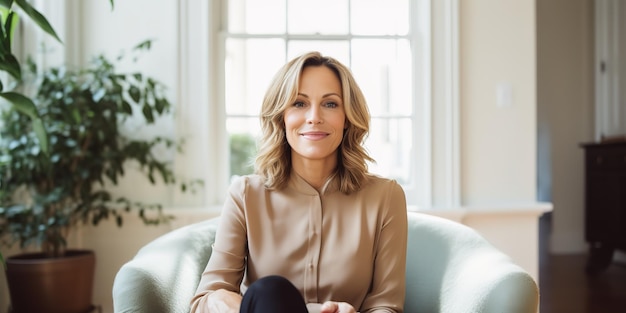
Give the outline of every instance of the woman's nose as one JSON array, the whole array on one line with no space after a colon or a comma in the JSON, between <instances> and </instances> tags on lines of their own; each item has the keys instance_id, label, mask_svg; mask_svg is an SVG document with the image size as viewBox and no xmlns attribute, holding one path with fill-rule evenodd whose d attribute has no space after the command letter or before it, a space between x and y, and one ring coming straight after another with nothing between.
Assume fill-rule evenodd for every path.
<instances>
[{"instance_id":1,"label":"woman's nose","mask_svg":"<svg viewBox=\"0 0 626 313\"><path fill-rule=\"evenodd\" d=\"M312 105L307 115L307 123L310 124L322 124L323 122L320 107L316 105Z\"/></svg>"}]
</instances>

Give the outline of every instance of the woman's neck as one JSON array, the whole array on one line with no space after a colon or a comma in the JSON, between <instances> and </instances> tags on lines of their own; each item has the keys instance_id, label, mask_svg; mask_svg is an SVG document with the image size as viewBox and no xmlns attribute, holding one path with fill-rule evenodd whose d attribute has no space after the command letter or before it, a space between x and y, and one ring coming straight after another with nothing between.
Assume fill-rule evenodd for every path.
<instances>
[{"instance_id":1,"label":"woman's neck","mask_svg":"<svg viewBox=\"0 0 626 313\"><path fill-rule=\"evenodd\" d=\"M299 158L292 161L293 170L310 185L319 191L320 191L329 178L334 172L337 166L337 162L328 162L328 160L317 160L303 159Z\"/></svg>"}]
</instances>

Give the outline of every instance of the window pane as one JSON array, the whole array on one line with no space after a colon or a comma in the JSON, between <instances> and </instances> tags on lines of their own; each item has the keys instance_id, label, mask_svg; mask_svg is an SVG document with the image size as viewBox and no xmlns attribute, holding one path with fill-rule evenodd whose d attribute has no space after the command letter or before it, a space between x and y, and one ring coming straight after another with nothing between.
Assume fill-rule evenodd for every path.
<instances>
[{"instance_id":1,"label":"window pane","mask_svg":"<svg viewBox=\"0 0 626 313\"><path fill-rule=\"evenodd\" d=\"M268 87L272 77L285 62L285 53L284 40L280 39L226 39L225 88L226 113L229 115L255 115L259 114L263 97Z\"/></svg>"},{"instance_id":2,"label":"window pane","mask_svg":"<svg viewBox=\"0 0 626 313\"><path fill-rule=\"evenodd\" d=\"M412 96L411 53L408 40L402 39L357 39L353 41L352 56L352 71L367 100L372 116L391 115L399 115L406 116L412 114Z\"/></svg>"},{"instance_id":3,"label":"window pane","mask_svg":"<svg viewBox=\"0 0 626 313\"><path fill-rule=\"evenodd\" d=\"M411 174L411 166L412 134L413 132L410 118L396 119L389 119L373 118L370 129L370 134L365 145L370 154L376 162L375 164L370 164L369 168L371 172L387 177L395 179L402 185L406 185L412 183Z\"/></svg>"},{"instance_id":4,"label":"window pane","mask_svg":"<svg viewBox=\"0 0 626 313\"><path fill-rule=\"evenodd\" d=\"M332 57L346 65L349 65L349 45L348 41L340 40L292 40L288 42L288 60L298 56L303 53L311 51L318 51L323 55Z\"/></svg>"},{"instance_id":5,"label":"window pane","mask_svg":"<svg viewBox=\"0 0 626 313\"><path fill-rule=\"evenodd\" d=\"M230 159L230 176L250 174L253 172L253 165L257 150L257 144L260 133L260 123L258 118L227 118L226 123L227 131L229 135Z\"/></svg>"},{"instance_id":6,"label":"window pane","mask_svg":"<svg viewBox=\"0 0 626 313\"><path fill-rule=\"evenodd\" d=\"M228 0L228 31L232 33L270 34L285 33L285 27L286 23L285 16L285 0L265 0L261 1L255 0Z\"/></svg>"},{"instance_id":7,"label":"window pane","mask_svg":"<svg viewBox=\"0 0 626 313\"><path fill-rule=\"evenodd\" d=\"M353 0L350 5L351 7L351 33L359 35L404 35L408 34L409 24L409 7L408 0Z\"/></svg>"},{"instance_id":8,"label":"window pane","mask_svg":"<svg viewBox=\"0 0 626 313\"><path fill-rule=\"evenodd\" d=\"M314 1L292 0L288 0L288 12L287 16L288 22L288 32L291 34L348 34L348 0L318 0Z\"/></svg>"}]
</instances>

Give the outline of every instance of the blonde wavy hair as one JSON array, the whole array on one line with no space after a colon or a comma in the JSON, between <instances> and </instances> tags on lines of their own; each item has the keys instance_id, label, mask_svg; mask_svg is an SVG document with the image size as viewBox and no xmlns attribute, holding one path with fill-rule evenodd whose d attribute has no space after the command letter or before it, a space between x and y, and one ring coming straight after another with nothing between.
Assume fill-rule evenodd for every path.
<instances>
[{"instance_id":1,"label":"blonde wavy hair","mask_svg":"<svg viewBox=\"0 0 626 313\"><path fill-rule=\"evenodd\" d=\"M291 149L287 141L284 120L284 112L296 99L298 92L298 86L303 69L308 66L325 66L333 71L339 79L342 89L342 95L345 111L347 128L344 132L344 137L338 149L338 165L331 182L337 181L339 190L346 194L358 191L367 180L368 174L367 161L374 161L368 154L363 145L369 131L370 115L365 99L350 70L332 57L323 56L318 52L309 52L295 58L284 65L275 75L264 97L260 115L262 134L259 146L259 152L255 160L255 172L265 178L265 186L270 189L283 189L288 182L292 170L291 155Z\"/></svg>"}]
</instances>

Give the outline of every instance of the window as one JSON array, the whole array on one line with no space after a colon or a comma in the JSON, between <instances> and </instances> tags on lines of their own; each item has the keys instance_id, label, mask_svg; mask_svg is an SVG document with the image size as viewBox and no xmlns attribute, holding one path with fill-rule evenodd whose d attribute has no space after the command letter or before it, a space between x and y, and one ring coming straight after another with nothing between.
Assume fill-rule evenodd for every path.
<instances>
[{"instance_id":1,"label":"window","mask_svg":"<svg viewBox=\"0 0 626 313\"><path fill-rule=\"evenodd\" d=\"M260 131L258 116L263 95L273 75L288 60L306 51L315 50L334 57L350 67L368 102L372 118L369 137L366 142L367 149L377 163L369 165L371 172L395 179L405 188L409 205L424 203L424 191L417 190L420 183L416 178L425 175L420 171L430 149L421 149L425 142L422 138L427 135L429 123L421 123L428 111L424 110L425 78L429 73L423 68L427 47L421 40L427 23L417 18L426 16L420 1L398 0L329 0L311 1L289 0L223 0L220 43L223 59L223 92L225 124L230 144L230 175L240 175L250 172L255 143Z\"/></svg>"}]
</instances>

